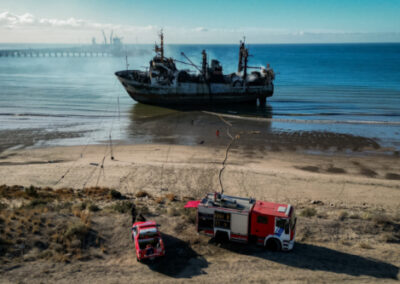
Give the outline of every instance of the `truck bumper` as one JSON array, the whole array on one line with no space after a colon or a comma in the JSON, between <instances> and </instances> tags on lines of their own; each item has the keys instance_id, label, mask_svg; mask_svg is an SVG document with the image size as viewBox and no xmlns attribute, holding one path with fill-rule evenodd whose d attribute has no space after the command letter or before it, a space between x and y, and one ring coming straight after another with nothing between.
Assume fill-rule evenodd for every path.
<instances>
[{"instance_id":1,"label":"truck bumper","mask_svg":"<svg viewBox=\"0 0 400 284\"><path fill-rule=\"evenodd\" d=\"M288 241L286 241L286 240L282 242L282 251L289 251L293 249L294 245L294 240Z\"/></svg>"}]
</instances>

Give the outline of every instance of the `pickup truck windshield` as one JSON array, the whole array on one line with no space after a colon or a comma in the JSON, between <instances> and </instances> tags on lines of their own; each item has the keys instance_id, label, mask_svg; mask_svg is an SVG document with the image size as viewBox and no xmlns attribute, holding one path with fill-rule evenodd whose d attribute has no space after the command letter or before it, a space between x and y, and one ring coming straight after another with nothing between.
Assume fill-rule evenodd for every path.
<instances>
[{"instance_id":1,"label":"pickup truck windshield","mask_svg":"<svg viewBox=\"0 0 400 284\"><path fill-rule=\"evenodd\" d=\"M141 229L139 233L139 239L144 239L158 236L159 234L157 228L152 227L154 228L149 228Z\"/></svg>"}]
</instances>

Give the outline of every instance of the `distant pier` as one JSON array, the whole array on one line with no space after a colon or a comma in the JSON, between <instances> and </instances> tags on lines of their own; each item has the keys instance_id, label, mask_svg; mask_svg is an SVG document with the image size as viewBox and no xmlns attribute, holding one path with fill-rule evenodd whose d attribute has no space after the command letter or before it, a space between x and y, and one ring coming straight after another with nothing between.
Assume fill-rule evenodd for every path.
<instances>
[{"instance_id":1,"label":"distant pier","mask_svg":"<svg viewBox=\"0 0 400 284\"><path fill-rule=\"evenodd\" d=\"M114 50L110 50L109 48L104 48L101 46L88 46L86 47L80 47L58 48L48 48L10 49L6 49L0 50L0 57L100 57L120 55Z\"/></svg>"}]
</instances>

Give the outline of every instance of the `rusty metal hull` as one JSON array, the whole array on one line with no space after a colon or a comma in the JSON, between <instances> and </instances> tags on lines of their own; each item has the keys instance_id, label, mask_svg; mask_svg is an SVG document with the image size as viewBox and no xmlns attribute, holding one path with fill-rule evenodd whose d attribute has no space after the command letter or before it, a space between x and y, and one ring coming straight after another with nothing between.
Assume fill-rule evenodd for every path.
<instances>
[{"instance_id":1,"label":"rusty metal hull","mask_svg":"<svg viewBox=\"0 0 400 284\"><path fill-rule=\"evenodd\" d=\"M210 83L209 85L205 83L175 83L168 85L159 85L139 82L120 76L117 71L116 75L130 96L136 101L147 104L168 105L189 105L212 104L230 104L253 103L259 99L264 102L266 98L273 96L274 87L272 83L268 85L258 86L244 86L234 87L229 84L217 83Z\"/></svg>"}]
</instances>

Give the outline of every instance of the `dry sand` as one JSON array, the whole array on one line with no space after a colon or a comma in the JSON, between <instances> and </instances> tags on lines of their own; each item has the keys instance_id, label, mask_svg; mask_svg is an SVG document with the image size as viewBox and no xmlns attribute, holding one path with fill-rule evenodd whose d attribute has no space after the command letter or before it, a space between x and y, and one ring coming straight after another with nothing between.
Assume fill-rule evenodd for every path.
<instances>
[{"instance_id":1,"label":"dry sand","mask_svg":"<svg viewBox=\"0 0 400 284\"><path fill-rule=\"evenodd\" d=\"M320 155L240 144L240 138L233 142L222 177L224 192L231 195L249 196L265 200L294 204L299 214L305 209L315 208L315 216L299 216L297 241L294 251L287 253L272 253L257 247L232 244L220 246L208 242L208 238L196 235L194 225L186 223L183 217L172 214L155 214L158 205L147 199L136 199L136 203L149 203L150 217L158 221L165 236L167 245L167 260L158 264L141 264L136 262L129 234L130 216L99 214L93 217L94 228L104 235L109 248L107 255L87 261L77 261L67 264L50 262L41 260L3 265L1 282L88 282L167 282L174 283L179 281L212 282L344 282L361 282L394 281L399 278L400 254L400 163L397 155L371 154L364 152L348 154L344 152L328 152ZM121 145L113 147L112 160L109 146L61 147L29 150L5 151L0 155L0 184L64 188L81 188L98 185L114 188L129 196L144 190L155 197L173 193L182 198L186 196L197 198L208 192L221 189L218 177L222 162L226 156L225 147L154 145ZM171 203L164 206L183 206Z\"/></svg>"}]
</instances>

